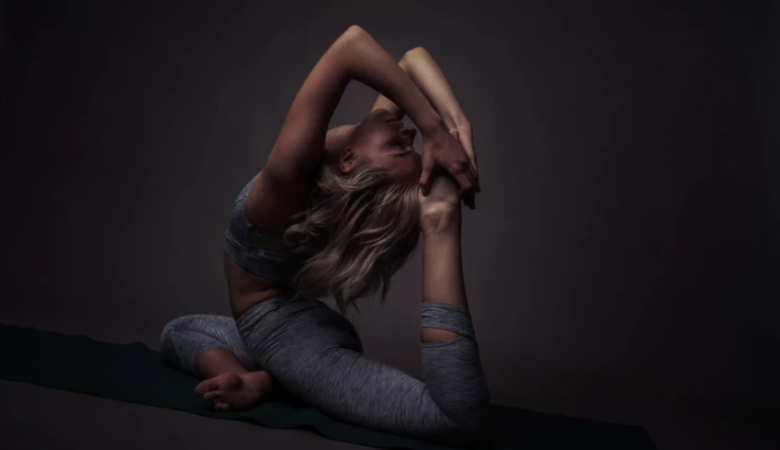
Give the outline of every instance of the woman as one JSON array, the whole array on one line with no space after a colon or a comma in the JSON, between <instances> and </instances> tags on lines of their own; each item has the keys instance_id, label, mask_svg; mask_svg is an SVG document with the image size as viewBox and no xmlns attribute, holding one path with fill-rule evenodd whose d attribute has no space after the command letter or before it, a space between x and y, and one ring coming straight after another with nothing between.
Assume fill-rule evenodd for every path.
<instances>
[{"instance_id":1,"label":"woman","mask_svg":"<svg viewBox=\"0 0 780 450\"><path fill-rule=\"evenodd\" d=\"M361 28L353 25L332 44L306 79L294 101L264 168L243 188L235 200L226 235L224 261L233 316L189 315L168 322L161 335L161 352L171 365L205 380L194 389L216 410L243 410L269 398L280 388L334 418L356 425L449 444L475 443L486 433L488 394L463 286L460 246L460 196L473 208L473 193L479 188L469 126L446 81L431 59L411 77L403 70L425 50L410 50L399 65ZM358 298L374 294L381 285L383 301L391 278L414 250L421 232L424 239L421 339L425 383L393 367L366 358L356 330L341 313ZM354 78L382 93L370 114L360 124L326 129L347 83ZM417 130L399 121L405 111L424 136L423 159L411 148ZM339 313L318 299L329 295L336 299Z\"/></svg>"}]
</instances>

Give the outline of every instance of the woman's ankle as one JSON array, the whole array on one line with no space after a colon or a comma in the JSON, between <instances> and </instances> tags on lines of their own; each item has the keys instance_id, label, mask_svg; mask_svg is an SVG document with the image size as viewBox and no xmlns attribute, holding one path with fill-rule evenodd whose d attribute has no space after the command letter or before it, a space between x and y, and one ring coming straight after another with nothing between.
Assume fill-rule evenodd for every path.
<instances>
[{"instance_id":1,"label":"woman's ankle","mask_svg":"<svg viewBox=\"0 0 780 450\"><path fill-rule=\"evenodd\" d=\"M194 361L195 370L201 379L208 379L213 378L223 373L234 371L238 372L247 370L237 356L229 350L221 348L214 348L202 352Z\"/></svg>"}]
</instances>

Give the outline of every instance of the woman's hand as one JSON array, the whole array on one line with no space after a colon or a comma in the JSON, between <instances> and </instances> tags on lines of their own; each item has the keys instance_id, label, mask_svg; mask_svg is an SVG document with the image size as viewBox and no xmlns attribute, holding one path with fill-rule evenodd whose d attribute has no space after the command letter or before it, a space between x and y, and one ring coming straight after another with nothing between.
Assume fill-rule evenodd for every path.
<instances>
[{"instance_id":1,"label":"woman's hand","mask_svg":"<svg viewBox=\"0 0 780 450\"><path fill-rule=\"evenodd\" d=\"M439 231L454 223L460 216L460 209L459 188L456 182L449 173L438 167L430 177L430 189L427 195L423 195L422 186L418 189L418 200L420 207L419 225L424 235Z\"/></svg>"},{"instance_id":2,"label":"woman's hand","mask_svg":"<svg viewBox=\"0 0 780 450\"><path fill-rule=\"evenodd\" d=\"M476 172L478 173L478 168L476 155L473 143L473 128L469 123L464 125L457 125L450 129L450 133L456 138L463 147L469 158ZM479 183L477 183L478 187L477 192L480 192Z\"/></svg>"},{"instance_id":3,"label":"woman's hand","mask_svg":"<svg viewBox=\"0 0 780 450\"><path fill-rule=\"evenodd\" d=\"M466 123L462 125L453 125L452 127L448 128L450 133L455 137L462 146L469 157L471 163L476 174L476 178L477 184L475 192L473 191L464 199L464 203L468 205L473 209L475 208L474 197L476 193L481 192L478 169L473 143L473 129L470 124Z\"/></svg>"},{"instance_id":4,"label":"woman's hand","mask_svg":"<svg viewBox=\"0 0 780 450\"><path fill-rule=\"evenodd\" d=\"M478 187L478 175L469 155L456 137L460 133L448 133L443 127L432 131L428 131L423 134L423 169L420 181L423 189L423 195L428 195L431 187L431 174L438 167L449 173L456 181L459 187L458 196L465 197L467 206L474 210L473 197L475 191Z\"/></svg>"}]
</instances>

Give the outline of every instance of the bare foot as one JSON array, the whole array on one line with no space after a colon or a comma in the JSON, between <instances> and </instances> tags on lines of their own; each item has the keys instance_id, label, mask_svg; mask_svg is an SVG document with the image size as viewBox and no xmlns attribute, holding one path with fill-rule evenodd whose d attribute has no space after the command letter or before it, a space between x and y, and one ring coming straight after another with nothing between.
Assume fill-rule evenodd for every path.
<instances>
[{"instance_id":1,"label":"bare foot","mask_svg":"<svg viewBox=\"0 0 780 450\"><path fill-rule=\"evenodd\" d=\"M203 381L195 387L194 394L204 398L215 411L240 411L250 409L273 394L276 383L272 376L266 371L260 371L239 373L235 371L227 372Z\"/></svg>"}]
</instances>

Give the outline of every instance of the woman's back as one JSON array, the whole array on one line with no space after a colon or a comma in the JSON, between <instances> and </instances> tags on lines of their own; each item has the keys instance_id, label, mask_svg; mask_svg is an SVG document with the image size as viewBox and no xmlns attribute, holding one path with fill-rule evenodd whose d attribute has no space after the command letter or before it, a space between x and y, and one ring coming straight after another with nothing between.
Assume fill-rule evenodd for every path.
<instances>
[{"instance_id":1,"label":"woman's back","mask_svg":"<svg viewBox=\"0 0 780 450\"><path fill-rule=\"evenodd\" d=\"M290 298L295 294L290 284L293 274L301 268L307 255L294 254L286 248L281 236L258 227L249 222L243 206L249 192L262 173L261 169L241 190L233 202L225 235L223 258L229 293L229 300L234 319L259 302L279 297Z\"/></svg>"}]
</instances>

